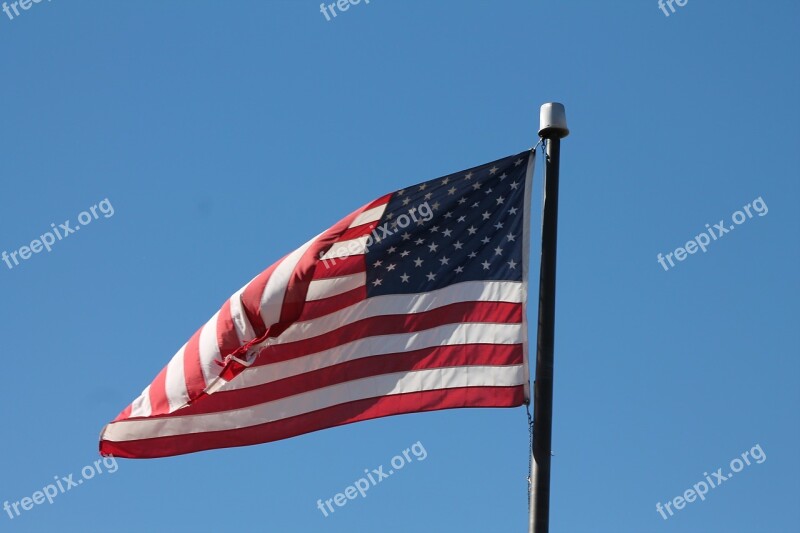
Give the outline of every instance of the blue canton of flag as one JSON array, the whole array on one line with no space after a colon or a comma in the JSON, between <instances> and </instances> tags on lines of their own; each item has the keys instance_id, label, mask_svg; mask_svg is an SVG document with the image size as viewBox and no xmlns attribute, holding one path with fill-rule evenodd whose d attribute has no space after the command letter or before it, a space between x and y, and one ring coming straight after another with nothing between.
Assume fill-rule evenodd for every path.
<instances>
[{"instance_id":1,"label":"blue canton of flag","mask_svg":"<svg viewBox=\"0 0 800 533\"><path fill-rule=\"evenodd\" d=\"M428 292L465 281L488 280L523 281L524 244L528 239L525 215L527 169L534 152L528 151L394 192L374 232L366 254L366 284L368 297L381 295Z\"/></svg>"}]
</instances>

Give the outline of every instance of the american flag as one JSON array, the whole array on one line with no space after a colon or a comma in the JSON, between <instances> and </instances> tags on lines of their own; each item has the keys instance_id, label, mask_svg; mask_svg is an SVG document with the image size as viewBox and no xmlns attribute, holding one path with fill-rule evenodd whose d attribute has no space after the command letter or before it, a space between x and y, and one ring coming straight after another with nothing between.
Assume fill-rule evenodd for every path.
<instances>
[{"instance_id":1,"label":"american flag","mask_svg":"<svg viewBox=\"0 0 800 533\"><path fill-rule=\"evenodd\" d=\"M529 213L533 152L525 152L400 190L368 203L268 268L236 293L185 344L145 390L101 432L100 454L132 458L163 457L212 449L264 443L354 422L397 414L467 407L515 407L529 400L526 311Z\"/></svg>"}]
</instances>

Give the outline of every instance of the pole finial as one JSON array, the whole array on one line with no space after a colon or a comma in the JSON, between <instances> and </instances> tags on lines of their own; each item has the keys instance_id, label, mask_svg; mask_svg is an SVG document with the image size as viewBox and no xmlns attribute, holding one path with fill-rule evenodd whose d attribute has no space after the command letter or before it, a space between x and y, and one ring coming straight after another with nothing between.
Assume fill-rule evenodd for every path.
<instances>
[{"instance_id":1,"label":"pole finial","mask_svg":"<svg viewBox=\"0 0 800 533\"><path fill-rule=\"evenodd\" d=\"M561 138L565 137L569 134L569 130L567 126L566 114L564 104L553 102L543 104L540 109L540 125L539 136L543 138Z\"/></svg>"}]
</instances>

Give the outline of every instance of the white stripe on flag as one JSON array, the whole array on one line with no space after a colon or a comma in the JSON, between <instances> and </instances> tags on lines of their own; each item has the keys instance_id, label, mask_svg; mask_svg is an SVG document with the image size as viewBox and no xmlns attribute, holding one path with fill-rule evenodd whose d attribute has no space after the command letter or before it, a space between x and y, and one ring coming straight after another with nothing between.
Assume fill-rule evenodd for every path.
<instances>
[{"instance_id":1,"label":"white stripe on flag","mask_svg":"<svg viewBox=\"0 0 800 533\"><path fill-rule=\"evenodd\" d=\"M366 235L357 238L334 243L331 247L321 258L323 260L348 257L358 255L363 255L365 252L367 239L371 237L370 235Z\"/></svg>"},{"instance_id":2,"label":"white stripe on flag","mask_svg":"<svg viewBox=\"0 0 800 533\"><path fill-rule=\"evenodd\" d=\"M365 285L366 281L366 272L359 272L359 273L332 278L312 280L309 285L306 298L307 301L319 300L341 294Z\"/></svg>"},{"instance_id":3,"label":"white stripe on flag","mask_svg":"<svg viewBox=\"0 0 800 533\"><path fill-rule=\"evenodd\" d=\"M214 361L221 359L217 335L217 327L219 311L212 316L212 317L202 328L199 338L199 360L204 379L204 386L211 383L219 374L220 368Z\"/></svg>"},{"instance_id":4,"label":"white stripe on flag","mask_svg":"<svg viewBox=\"0 0 800 533\"><path fill-rule=\"evenodd\" d=\"M150 399L150 384L143 391L140 396L133 401L131 405L131 412L129 417L148 417L151 415L152 411Z\"/></svg>"},{"instance_id":5,"label":"white stripe on flag","mask_svg":"<svg viewBox=\"0 0 800 533\"><path fill-rule=\"evenodd\" d=\"M255 332L245 312L242 304L241 297L246 287L245 286L234 294L230 299L230 308L231 318L235 326L240 346L255 338Z\"/></svg>"},{"instance_id":6,"label":"white stripe on flag","mask_svg":"<svg viewBox=\"0 0 800 533\"><path fill-rule=\"evenodd\" d=\"M165 378L165 390L169 406L169 411L172 412L184 406L188 402L189 397L186 385L184 369L184 357L186 345L185 343L168 363Z\"/></svg>"},{"instance_id":7,"label":"white stripe on flag","mask_svg":"<svg viewBox=\"0 0 800 533\"><path fill-rule=\"evenodd\" d=\"M388 204L384 204L379 206L374 207L363 212L356 217L350 225L349 228L355 227L372 222L380 220Z\"/></svg>"}]
</instances>

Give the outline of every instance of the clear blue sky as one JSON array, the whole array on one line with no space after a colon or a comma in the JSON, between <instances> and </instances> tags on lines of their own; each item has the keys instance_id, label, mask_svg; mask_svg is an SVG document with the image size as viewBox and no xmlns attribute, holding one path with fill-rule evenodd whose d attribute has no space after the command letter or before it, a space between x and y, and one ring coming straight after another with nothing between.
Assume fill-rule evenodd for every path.
<instances>
[{"instance_id":1,"label":"clear blue sky","mask_svg":"<svg viewBox=\"0 0 800 533\"><path fill-rule=\"evenodd\" d=\"M98 431L146 386L177 349L232 293L269 264L365 202L391 190L521 151L537 142L538 105L552 100L565 102L572 133L563 143L559 238L552 532L797 532L800 485L798 219L800 151L797 1L690 1L666 18L655 1L603 2L371 0L327 22L315 0L118 2L56 0L38 3L11 20L0 11L0 181L0 252L18 250L44 232L107 198L115 211L11 269L0 262L0 320L6 369L0 396L4 429L0 447L0 501L17 501L97 460ZM130 461L11 520L0 509L0 531L94 531L513 532L525 529L528 436L524 408L505 410L460 410L396 417L351 425L262 446L215 451L162 460ZM325 519L315 506L419 440L429 454ZM666 272L656 260L760 196L769 208ZM654 506L671 500L758 443L766 456L664 521ZM541 179L537 171L533 224L538 234Z\"/></svg>"}]
</instances>

